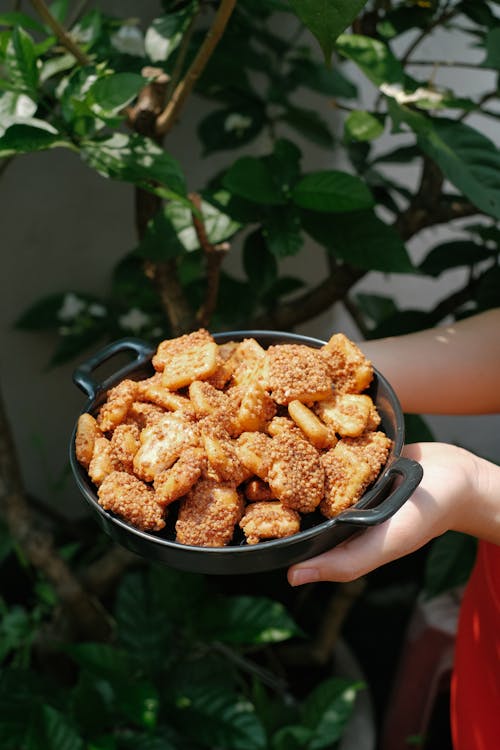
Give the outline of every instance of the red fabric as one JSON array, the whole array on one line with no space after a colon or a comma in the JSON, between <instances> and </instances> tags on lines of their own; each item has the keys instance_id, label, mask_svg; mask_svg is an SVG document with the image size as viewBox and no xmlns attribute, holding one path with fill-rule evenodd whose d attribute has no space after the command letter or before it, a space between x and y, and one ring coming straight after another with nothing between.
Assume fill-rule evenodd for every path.
<instances>
[{"instance_id":1,"label":"red fabric","mask_svg":"<svg viewBox=\"0 0 500 750\"><path fill-rule=\"evenodd\" d=\"M475 567L465 592L460 613L457 636L451 698L451 720L454 750L499 750L500 746L500 546L480 541Z\"/></svg>"}]
</instances>

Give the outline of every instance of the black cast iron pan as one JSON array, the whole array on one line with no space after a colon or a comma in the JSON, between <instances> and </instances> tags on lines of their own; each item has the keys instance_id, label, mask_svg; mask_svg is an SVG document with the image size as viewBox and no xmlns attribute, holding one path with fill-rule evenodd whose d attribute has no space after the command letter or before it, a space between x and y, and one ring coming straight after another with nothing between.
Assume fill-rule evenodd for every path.
<instances>
[{"instance_id":1,"label":"black cast iron pan","mask_svg":"<svg viewBox=\"0 0 500 750\"><path fill-rule=\"evenodd\" d=\"M322 553L364 529L385 522L406 502L421 481L423 471L419 463L401 456L404 440L404 423L402 411L394 391L386 379L375 369L373 381L368 392L371 396L381 417L381 429L393 440L393 446L387 462L378 479L356 504L333 519L326 520L318 514L310 514L302 531L288 538L261 542L255 545L246 545L243 539L234 539L232 545L221 548L206 548L184 545L176 542L172 523L159 533L142 532L99 506L95 487L76 459L75 448L76 421L70 444L70 463L78 486L100 525L113 540L141 556L181 570L209 574L247 574L282 568ZM88 359L75 370L73 378L76 384L89 398L81 412L95 412L104 401L108 390L125 378L142 379L154 373L151 362L155 348L140 339L128 338L111 343ZM318 348L326 343L317 339L283 332L250 330L215 334L214 338L219 342L254 337L264 348L279 343L298 343ZM93 372L101 365L116 355L124 353L135 355L133 360L100 383L94 381Z\"/></svg>"}]
</instances>

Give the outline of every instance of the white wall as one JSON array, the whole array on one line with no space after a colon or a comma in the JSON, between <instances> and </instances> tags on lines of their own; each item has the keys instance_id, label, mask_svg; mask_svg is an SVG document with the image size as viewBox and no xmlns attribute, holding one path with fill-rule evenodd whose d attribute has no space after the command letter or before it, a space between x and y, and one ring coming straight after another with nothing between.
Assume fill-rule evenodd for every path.
<instances>
[{"instance_id":1,"label":"white wall","mask_svg":"<svg viewBox=\"0 0 500 750\"><path fill-rule=\"evenodd\" d=\"M9 166L0 180L0 244L3 267L0 300L1 342L0 383L12 426L27 490L34 495L61 508L70 515L82 513L84 507L70 477L60 490L55 487L67 463L68 440L77 413L85 398L71 382L73 363L50 370L45 369L54 340L49 335L21 332L13 329L13 322L22 311L42 295L72 289L100 294L104 291L115 262L134 245L133 196L130 186L108 181L91 172L74 155L60 151L18 157ZM366 291L394 294L404 307L425 308L460 283L460 274L450 273L438 281L370 273L357 287ZM432 418L437 438L459 443L493 459L500 459L497 439L500 417ZM201 104L192 101L168 145L170 152L180 155L191 190L203 184L205 175L210 175L227 162L227 155L220 154L202 163L194 132ZM301 332L324 338L339 329L356 338L358 334L347 315L337 307L302 326ZM456 58L462 45L459 37L431 40L421 47L421 57L432 56L437 47L440 56L451 55ZM452 80L464 95L476 96L490 81L477 82L477 74L467 79L462 72ZM291 259L289 268L312 282L322 277L322 265ZM426 231L410 248L415 257L421 256L443 233L443 229ZM307 168L314 169L325 168L325 155L312 148L307 151ZM411 181L415 176L408 171L404 176ZM387 141L381 141L380 150L387 148ZM232 269L238 271L239 264L230 262ZM333 109L325 113L333 121ZM131 16L135 3L128 2ZM368 86L364 95L371 97Z\"/></svg>"}]
</instances>

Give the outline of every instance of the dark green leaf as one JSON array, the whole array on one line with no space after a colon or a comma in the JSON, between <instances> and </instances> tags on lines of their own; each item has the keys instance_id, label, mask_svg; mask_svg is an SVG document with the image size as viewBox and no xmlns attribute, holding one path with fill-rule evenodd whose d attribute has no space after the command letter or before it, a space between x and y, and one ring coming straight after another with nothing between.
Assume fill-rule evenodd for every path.
<instances>
[{"instance_id":1,"label":"dark green leaf","mask_svg":"<svg viewBox=\"0 0 500 750\"><path fill-rule=\"evenodd\" d=\"M358 177L336 170L327 170L308 174L296 185L293 191L293 201L302 208L322 212L340 212L357 211L369 208L373 205L373 196L364 182Z\"/></svg>"},{"instance_id":2,"label":"dark green leaf","mask_svg":"<svg viewBox=\"0 0 500 750\"><path fill-rule=\"evenodd\" d=\"M137 134L116 133L102 140L89 141L83 142L81 150L82 158L102 175L114 179L133 183L153 192L166 195L174 199L179 199L185 196L186 189L184 176L177 161L165 151L149 139Z\"/></svg>"},{"instance_id":3,"label":"dark green leaf","mask_svg":"<svg viewBox=\"0 0 500 750\"><path fill-rule=\"evenodd\" d=\"M482 66L492 68L496 70L500 70L500 26L496 26L496 27L489 29L486 36L486 56L481 64Z\"/></svg>"},{"instance_id":4,"label":"dark green leaf","mask_svg":"<svg viewBox=\"0 0 500 750\"><path fill-rule=\"evenodd\" d=\"M255 291L256 295L261 296L267 292L270 287L276 280L278 273L277 263L275 258L269 250L260 230L256 230L247 236L244 242L242 256L244 269L251 285Z\"/></svg>"},{"instance_id":5,"label":"dark green leaf","mask_svg":"<svg viewBox=\"0 0 500 750\"><path fill-rule=\"evenodd\" d=\"M290 3L298 16L316 38L319 43L325 57L325 61L329 64L335 45L335 40L355 19L367 0L336 0L332 2L328 0L290 0Z\"/></svg>"},{"instance_id":6,"label":"dark green leaf","mask_svg":"<svg viewBox=\"0 0 500 750\"><path fill-rule=\"evenodd\" d=\"M463 0L457 5L457 10L461 11L464 15L475 23L482 26L491 27L498 23L498 19L486 3L481 0Z\"/></svg>"},{"instance_id":7,"label":"dark green leaf","mask_svg":"<svg viewBox=\"0 0 500 750\"><path fill-rule=\"evenodd\" d=\"M466 583L471 572L475 559L477 547L477 541L471 536L453 531L449 531L434 541L426 565L424 587L424 592L427 598L432 598L446 591Z\"/></svg>"},{"instance_id":8,"label":"dark green leaf","mask_svg":"<svg viewBox=\"0 0 500 750\"><path fill-rule=\"evenodd\" d=\"M417 146L413 145L402 146L388 152L385 152L376 156L371 162L371 164L382 163L406 164L421 156L421 153Z\"/></svg>"},{"instance_id":9,"label":"dark green leaf","mask_svg":"<svg viewBox=\"0 0 500 750\"><path fill-rule=\"evenodd\" d=\"M312 730L306 727L299 725L288 725L280 729L273 735L272 739L271 750L302 750L309 747L309 743L313 734Z\"/></svg>"},{"instance_id":10,"label":"dark green leaf","mask_svg":"<svg viewBox=\"0 0 500 750\"><path fill-rule=\"evenodd\" d=\"M31 730L27 744L30 750L84 750L84 743L83 739L76 730L67 716L48 705L44 705L41 709L38 719Z\"/></svg>"},{"instance_id":11,"label":"dark green leaf","mask_svg":"<svg viewBox=\"0 0 500 750\"><path fill-rule=\"evenodd\" d=\"M435 277L450 269L465 266L471 266L488 259L497 251L490 250L471 241L450 241L432 249L425 258L419 267L420 272Z\"/></svg>"},{"instance_id":12,"label":"dark green leaf","mask_svg":"<svg viewBox=\"0 0 500 750\"><path fill-rule=\"evenodd\" d=\"M285 111L279 115L279 120L285 123L312 142L322 147L331 148L335 142L328 125L320 115L314 110L310 110L288 104Z\"/></svg>"},{"instance_id":13,"label":"dark green leaf","mask_svg":"<svg viewBox=\"0 0 500 750\"><path fill-rule=\"evenodd\" d=\"M95 102L99 107L106 111L118 111L132 101L146 84L146 80L140 75L132 73L122 72L124 73L116 73L99 78L91 87L89 91Z\"/></svg>"},{"instance_id":14,"label":"dark green leaf","mask_svg":"<svg viewBox=\"0 0 500 750\"><path fill-rule=\"evenodd\" d=\"M309 59L303 58L297 58L291 63L290 76L297 85L301 85L323 94L337 98L351 99L357 96L357 88L343 73L338 67L330 69Z\"/></svg>"},{"instance_id":15,"label":"dark green leaf","mask_svg":"<svg viewBox=\"0 0 500 750\"><path fill-rule=\"evenodd\" d=\"M43 26L37 20L26 14L21 12L12 11L12 12L0 13L0 27L5 26L14 28L19 27L36 31L39 33L44 34L45 30Z\"/></svg>"},{"instance_id":16,"label":"dark green leaf","mask_svg":"<svg viewBox=\"0 0 500 750\"><path fill-rule=\"evenodd\" d=\"M139 257L155 261L162 261L182 255L186 250L178 235L176 229L166 211L160 210L158 213L148 224L141 240L134 250L134 253ZM182 209L188 213L189 219L191 219L191 213L182 205ZM190 223L192 228L192 219Z\"/></svg>"},{"instance_id":17,"label":"dark green leaf","mask_svg":"<svg viewBox=\"0 0 500 750\"><path fill-rule=\"evenodd\" d=\"M60 147L73 148L72 144L45 122L30 118L25 120L25 124L14 124L10 126L0 138L0 159L18 154Z\"/></svg>"},{"instance_id":18,"label":"dark green leaf","mask_svg":"<svg viewBox=\"0 0 500 750\"><path fill-rule=\"evenodd\" d=\"M296 211L293 206L276 207L267 217L262 223L262 232L268 247L273 256L279 259L297 254L301 249L303 245L303 238L301 228L300 219Z\"/></svg>"},{"instance_id":19,"label":"dark green leaf","mask_svg":"<svg viewBox=\"0 0 500 750\"><path fill-rule=\"evenodd\" d=\"M147 30L145 37L145 44L146 52L150 59L154 62L160 61L165 62L180 44L181 40L196 7L196 3L190 2L187 6L176 12L172 12L164 16L155 19Z\"/></svg>"},{"instance_id":20,"label":"dark green leaf","mask_svg":"<svg viewBox=\"0 0 500 750\"><path fill-rule=\"evenodd\" d=\"M275 142L273 153L265 158L267 164L271 169L275 178L285 193L289 194L291 187L297 180L300 174L300 164L302 156L300 149L293 143L287 139L281 138Z\"/></svg>"},{"instance_id":21,"label":"dark green leaf","mask_svg":"<svg viewBox=\"0 0 500 750\"><path fill-rule=\"evenodd\" d=\"M281 189L276 182L274 175L264 160L252 157L242 157L235 162L226 173L223 179L223 186L232 193L242 198L258 204L271 205L279 205L286 202Z\"/></svg>"},{"instance_id":22,"label":"dark green leaf","mask_svg":"<svg viewBox=\"0 0 500 750\"><path fill-rule=\"evenodd\" d=\"M500 268L497 265L485 271L478 280L478 284L475 291L475 298L480 309L488 309L500 306Z\"/></svg>"},{"instance_id":23,"label":"dark green leaf","mask_svg":"<svg viewBox=\"0 0 500 750\"><path fill-rule=\"evenodd\" d=\"M10 82L16 90L31 94L36 94L38 79L38 75L36 55L34 43L29 33L19 26L14 28L13 32L6 51L5 64Z\"/></svg>"},{"instance_id":24,"label":"dark green leaf","mask_svg":"<svg viewBox=\"0 0 500 750\"><path fill-rule=\"evenodd\" d=\"M109 678L125 678L131 675L133 670L133 662L126 650L115 647L108 644L98 643L85 643L70 645L67 649L72 658L82 667L97 675Z\"/></svg>"},{"instance_id":25,"label":"dark green leaf","mask_svg":"<svg viewBox=\"0 0 500 750\"><path fill-rule=\"evenodd\" d=\"M353 61L376 86L380 86L384 84L398 84L402 85L405 81L405 74L402 65L384 42L373 38L357 34L342 35L337 41L336 46L339 53Z\"/></svg>"},{"instance_id":26,"label":"dark green leaf","mask_svg":"<svg viewBox=\"0 0 500 750\"><path fill-rule=\"evenodd\" d=\"M256 644L279 642L300 634L300 630L288 614L282 604L264 597L232 596L210 602L201 614L200 623L204 637L216 641L222 641L227 643Z\"/></svg>"},{"instance_id":27,"label":"dark green leaf","mask_svg":"<svg viewBox=\"0 0 500 750\"><path fill-rule=\"evenodd\" d=\"M40 299L22 313L15 323L16 327L22 330L33 330L56 329L70 319L65 311L65 301L69 296L74 315L80 314L85 308L91 298L71 292L56 293L49 295Z\"/></svg>"},{"instance_id":28,"label":"dark green leaf","mask_svg":"<svg viewBox=\"0 0 500 750\"><path fill-rule=\"evenodd\" d=\"M265 124L265 110L255 102L249 102L235 108L228 108L217 110L200 120L198 127L198 135L204 148L205 155L218 151L238 148L252 141L261 131Z\"/></svg>"},{"instance_id":29,"label":"dark green leaf","mask_svg":"<svg viewBox=\"0 0 500 750\"><path fill-rule=\"evenodd\" d=\"M340 739L352 714L357 693L363 686L361 683L354 683L346 679L333 677L319 684L306 699L303 705L301 713L304 726L312 730L314 734L307 744L308 750L321 750L325 748L329 748Z\"/></svg>"},{"instance_id":30,"label":"dark green leaf","mask_svg":"<svg viewBox=\"0 0 500 750\"><path fill-rule=\"evenodd\" d=\"M398 310L395 314L388 317L381 321L375 328L370 331L369 339L375 339L417 332L433 326L433 322L431 317L426 311L409 309L407 310Z\"/></svg>"},{"instance_id":31,"label":"dark green leaf","mask_svg":"<svg viewBox=\"0 0 500 750\"><path fill-rule=\"evenodd\" d=\"M397 310L397 306L391 297L373 294L360 293L356 295L356 301L362 314L373 323L377 324L390 315L394 314Z\"/></svg>"}]
</instances>

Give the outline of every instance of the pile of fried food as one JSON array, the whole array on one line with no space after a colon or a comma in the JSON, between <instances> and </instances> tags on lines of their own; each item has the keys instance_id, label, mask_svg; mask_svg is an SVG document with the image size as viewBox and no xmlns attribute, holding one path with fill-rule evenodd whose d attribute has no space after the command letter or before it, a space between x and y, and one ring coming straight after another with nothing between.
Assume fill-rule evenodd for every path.
<instances>
[{"instance_id":1,"label":"pile of fried food","mask_svg":"<svg viewBox=\"0 0 500 750\"><path fill-rule=\"evenodd\" d=\"M380 416L366 391L373 377L373 368L357 346L344 335L337 332L319 350L303 344L285 343L264 348L253 338L218 344L207 330L200 330L160 343L151 361L156 374L138 382L127 378L111 389L95 416L85 412L79 418L76 434L76 457L96 487L100 505L139 529L154 533L165 527L168 512L175 512L175 541L191 546L220 547L231 543L239 526L247 544L294 535L300 530L302 517L317 510L329 519L356 502L378 476L393 443L379 428Z\"/></svg>"}]
</instances>

